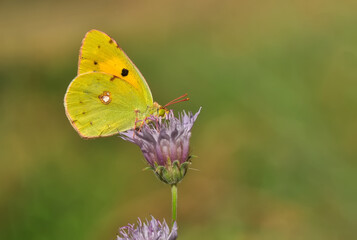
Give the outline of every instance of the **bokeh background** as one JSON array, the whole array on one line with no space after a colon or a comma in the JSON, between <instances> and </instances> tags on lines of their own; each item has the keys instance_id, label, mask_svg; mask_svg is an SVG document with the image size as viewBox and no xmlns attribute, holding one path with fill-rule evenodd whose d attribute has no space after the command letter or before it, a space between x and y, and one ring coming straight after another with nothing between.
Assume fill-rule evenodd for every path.
<instances>
[{"instance_id":1,"label":"bokeh background","mask_svg":"<svg viewBox=\"0 0 357 240\"><path fill-rule=\"evenodd\" d=\"M81 240L114 239L119 227L153 215L157 218L170 219L170 188L159 182L150 171L142 171L146 166L138 147L115 137L92 140L82 140L68 122L64 112L63 99L67 86L76 74L78 54L81 41L87 31L94 28L104 31L116 39L147 79L156 101L163 104L187 92L192 100L172 107L177 111L183 109L195 111L202 105L202 112L193 130L192 141L192 153L200 157L194 159L193 168L179 186L179 239L239 239L246 240L309 239L313 240L354 239L357 233L357 179L356 174L357 146L357 1L302 0L248 1L203 0L181 1L166 0L148 1L91 0L83 1L18 0L0 2L0 239L55 240L72 239Z\"/></svg>"}]
</instances>

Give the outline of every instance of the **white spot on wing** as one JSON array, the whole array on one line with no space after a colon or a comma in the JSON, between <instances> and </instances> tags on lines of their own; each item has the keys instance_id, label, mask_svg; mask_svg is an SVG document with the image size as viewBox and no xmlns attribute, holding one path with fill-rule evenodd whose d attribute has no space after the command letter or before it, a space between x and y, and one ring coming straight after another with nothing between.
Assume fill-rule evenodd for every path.
<instances>
[{"instance_id":1,"label":"white spot on wing","mask_svg":"<svg viewBox=\"0 0 357 240\"><path fill-rule=\"evenodd\" d=\"M110 98L109 96L103 96L102 99L105 103L109 102Z\"/></svg>"}]
</instances>

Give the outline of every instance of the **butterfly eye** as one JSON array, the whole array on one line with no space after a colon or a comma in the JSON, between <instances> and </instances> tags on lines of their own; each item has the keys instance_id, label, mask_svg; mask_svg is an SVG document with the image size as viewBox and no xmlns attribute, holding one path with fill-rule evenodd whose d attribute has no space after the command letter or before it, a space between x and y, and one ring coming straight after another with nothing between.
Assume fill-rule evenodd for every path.
<instances>
[{"instance_id":1,"label":"butterfly eye","mask_svg":"<svg viewBox=\"0 0 357 240\"><path fill-rule=\"evenodd\" d=\"M127 76L129 72L129 70L124 68L123 67L121 74L123 77Z\"/></svg>"}]
</instances>

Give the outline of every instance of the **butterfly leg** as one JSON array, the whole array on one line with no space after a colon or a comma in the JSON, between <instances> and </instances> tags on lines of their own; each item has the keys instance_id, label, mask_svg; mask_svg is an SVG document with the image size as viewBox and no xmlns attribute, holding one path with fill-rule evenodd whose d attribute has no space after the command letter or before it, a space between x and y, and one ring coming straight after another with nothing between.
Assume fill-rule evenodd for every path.
<instances>
[{"instance_id":1,"label":"butterfly leg","mask_svg":"<svg viewBox=\"0 0 357 240\"><path fill-rule=\"evenodd\" d=\"M137 127L137 123L140 122L139 117L138 119L138 115L140 111L138 110L134 110L136 115L136 116L133 129L136 129Z\"/></svg>"},{"instance_id":2,"label":"butterfly leg","mask_svg":"<svg viewBox=\"0 0 357 240\"><path fill-rule=\"evenodd\" d=\"M135 130L139 127L137 127L139 122L141 121L138 117L139 112L140 114L140 110L134 110L136 115L135 121L133 129L134 129L133 134L133 138L135 134ZM142 123L141 123L139 128L138 130L139 132L142 126Z\"/></svg>"},{"instance_id":3,"label":"butterfly leg","mask_svg":"<svg viewBox=\"0 0 357 240\"><path fill-rule=\"evenodd\" d=\"M147 120L147 117L145 117L141 124L140 124L138 132L139 131L140 132L143 126Z\"/></svg>"}]
</instances>

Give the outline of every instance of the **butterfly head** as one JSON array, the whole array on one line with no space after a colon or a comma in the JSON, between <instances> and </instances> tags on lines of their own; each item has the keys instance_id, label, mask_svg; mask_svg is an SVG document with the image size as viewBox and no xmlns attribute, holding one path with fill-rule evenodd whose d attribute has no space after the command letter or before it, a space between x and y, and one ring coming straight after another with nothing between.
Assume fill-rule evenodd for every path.
<instances>
[{"instance_id":1,"label":"butterfly head","mask_svg":"<svg viewBox=\"0 0 357 240\"><path fill-rule=\"evenodd\" d=\"M158 110L158 116L163 117L170 112L169 111L167 108L160 106Z\"/></svg>"},{"instance_id":2,"label":"butterfly head","mask_svg":"<svg viewBox=\"0 0 357 240\"><path fill-rule=\"evenodd\" d=\"M170 112L169 111L165 106L162 106L156 102L154 102L153 106L153 110L154 110L151 114L155 116L164 117L165 117L166 114Z\"/></svg>"}]
</instances>

